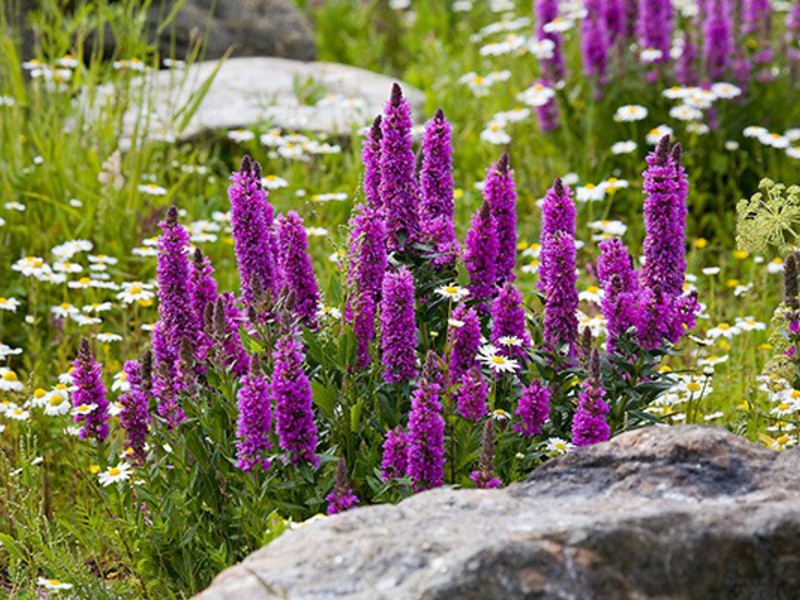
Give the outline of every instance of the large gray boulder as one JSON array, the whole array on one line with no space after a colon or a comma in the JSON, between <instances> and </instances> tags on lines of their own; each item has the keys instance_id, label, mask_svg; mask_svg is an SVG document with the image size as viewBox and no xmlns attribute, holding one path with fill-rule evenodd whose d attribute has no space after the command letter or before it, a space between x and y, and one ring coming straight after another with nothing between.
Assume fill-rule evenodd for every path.
<instances>
[{"instance_id":1,"label":"large gray boulder","mask_svg":"<svg viewBox=\"0 0 800 600\"><path fill-rule=\"evenodd\" d=\"M288 533L217 577L210 588L197 597L202 600L443 599L463 598L488 599L556 598L561 599L791 599L800 595L800 450L779 454L756 446L721 429L685 426L648 428L624 434L607 443L576 451L536 469L528 481L497 491L439 489L423 493L394 506L365 507L310 523Z\"/></svg>"},{"instance_id":2,"label":"large gray boulder","mask_svg":"<svg viewBox=\"0 0 800 600\"><path fill-rule=\"evenodd\" d=\"M392 78L355 67L333 63L296 61L278 58L250 57L229 59L223 62L209 61L194 64L184 69L152 71L134 83L144 94L143 102L133 102L124 117L124 133L129 136L144 123L151 134L169 134L178 139L189 139L210 131L269 125L282 130L308 131L330 135L348 135L369 124L376 115L382 112L394 82ZM205 95L184 129L177 130L183 108L200 95ZM403 85L404 94L418 111L424 105L424 95L410 86ZM314 97L310 99L297 94L300 87L311 91ZM206 91L205 85L209 80L211 84Z\"/></svg>"},{"instance_id":3,"label":"large gray boulder","mask_svg":"<svg viewBox=\"0 0 800 600\"><path fill-rule=\"evenodd\" d=\"M200 39L205 44L203 57L210 60L220 58L230 50L233 56L274 56L308 61L316 59L316 48L312 26L307 16L299 10L291 0L184 0L176 14L172 13L179 0L154 0L146 15L146 32L152 42L157 46L162 57L186 58ZM17 0L11 2L9 8L10 23L22 44L23 57L30 58L35 51L38 33L30 26L29 13L39 7L35 0ZM108 27L103 35L104 52L109 56L114 52L115 42L113 32ZM78 2L73 0L64 3L63 9L68 10ZM164 26L168 16L173 20Z\"/></svg>"}]
</instances>

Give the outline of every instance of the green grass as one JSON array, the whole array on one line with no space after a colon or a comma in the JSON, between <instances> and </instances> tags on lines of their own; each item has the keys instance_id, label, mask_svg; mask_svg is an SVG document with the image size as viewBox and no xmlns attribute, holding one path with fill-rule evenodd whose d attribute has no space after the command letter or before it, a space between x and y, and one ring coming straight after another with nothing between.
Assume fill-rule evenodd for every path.
<instances>
[{"instance_id":1,"label":"green grass","mask_svg":"<svg viewBox=\"0 0 800 600\"><path fill-rule=\"evenodd\" d=\"M699 372L697 359L709 355L728 355L709 381L714 391L698 402L678 408L689 422L706 423L704 416L723 413L711 421L754 440L768 432L770 406L755 379L772 353L769 331L747 332L706 345L697 342L710 327L746 316L768 323L781 300L781 278L765 267L775 256L754 257L735 253L735 203L755 192L762 177L797 184L796 161L741 134L746 126L761 125L778 132L800 124L796 85L784 74L772 83L753 84L743 99L720 103L716 128L704 136L689 133L667 113L674 103L663 97L661 84L648 85L637 75L617 77L599 100L582 74L575 30L568 34L569 80L559 95L563 126L553 134L540 133L534 115L509 127L513 142L500 148L479 140L480 133L494 114L520 105L515 96L535 81L538 67L531 55L484 58L470 36L497 19L482 2L468 14L451 13L444 2L415 2L413 22L383 2L338 1L300 3L314 19L320 58L388 73L425 92L425 105L416 107L423 120L441 106L453 125L458 233L462 240L471 214L482 200L475 185L504 150L510 151L519 197L520 239L524 248L538 240L540 212L535 204L556 177L575 172L583 184L615 177L631 184L602 202L579 205L581 290L595 282L587 268L597 256L587 224L596 219L620 219L629 227L624 239L638 256L643 235L641 177L648 148L643 137L650 128L667 122L684 148L685 163L691 176L688 265L708 315L665 362L675 371ZM222 132L189 142L173 143L149 139L145 122L129 140L122 139L121 120L126 109L143 101L134 83L137 73L113 68L114 61L136 58L148 65L160 64L156 51L145 40L140 2L81 2L75 12L65 12L61 2L47 0L33 17L42 33L38 59L50 65L68 53L79 63L61 90L29 78L13 34L4 27L0 41L0 96L13 98L13 106L0 106L0 198L24 204L24 213L1 207L0 296L18 298L23 304L15 313L0 310L0 342L25 350L5 363L16 371L26 386L19 398L0 391L0 399L26 400L36 388L50 389L73 360L80 336L106 331L122 334L122 343L95 345L108 375L119 371L124 360L137 356L150 337L141 327L158 319L154 303L115 306L100 326L53 322L50 308L66 302L77 306L114 299L115 293L39 283L10 268L21 256L39 256L52 263L51 248L70 239L90 239L98 253L120 258L108 271L115 281L147 281L154 277L155 260L131 254L144 240L157 234L157 222L171 202L187 211L186 223L228 210L227 177L246 151L262 163L265 172L287 179L289 186L269 193L277 211L299 210L309 227L324 227L330 234L310 239L314 265L327 304L338 306L343 294L342 272L328 257L343 245L350 209L360 198L360 140L341 139L342 152L305 163L273 157L256 140L236 145ZM243 503L225 508L234 536L221 541L210 514L226 504L224 486L186 479L186 490L213 489L213 497L198 509L155 470L146 473L159 514L148 517L134 510L137 499L124 492L100 490L91 465L112 463L122 450L119 440L102 455L63 431L63 424L34 411L27 424L0 418L0 529L0 584L14 597L35 598L37 577L68 577L81 598L183 597L202 588L213 574L241 557L245 550L269 541L287 526L284 518L322 509L328 471L310 500L292 494L292 486L314 478L310 473L284 474L300 481L232 479L230 485L249 491ZM232 432L218 430L181 456L190 474L199 455L213 474L229 465ZM221 289L235 290L238 282L229 233L221 230L217 241L201 244L214 263ZM478 98L457 80L466 72L486 73L507 69L512 76ZM617 123L611 118L617 107L633 103L647 106L650 116L641 123ZM107 26L119 41L115 55L102 60L89 41ZM99 181L104 165L120 147L120 187ZM282 504L262 522L258 518L274 485L287 488ZM640 144L634 154L615 156L609 150L612 143L629 138ZM232 423L233 386L226 388L228 403L216 423ZM88 96L103 107L89 119L78 99ZM346 192L346 202L316 202L314 194ZM537 277L520 273L518 283L531 299ZM163 187L166 195L154 196L138 191L148 181ZM116 92L106 101L97 100L97 86L111 84ZM529 2L519 2L517 16L529 16ZM197 518L197 538L182 534ZM186 166L208 168L206 173L187 172ZM252 129L260 134L270 129L266 122ZM727 141L739 142L736 150L725 150ZM347 452L378 452L353 446ZM751 286L742 294L734 293L738 285ZM719 274L702 274L717 266Z\"/></svg>"}]
</instances>

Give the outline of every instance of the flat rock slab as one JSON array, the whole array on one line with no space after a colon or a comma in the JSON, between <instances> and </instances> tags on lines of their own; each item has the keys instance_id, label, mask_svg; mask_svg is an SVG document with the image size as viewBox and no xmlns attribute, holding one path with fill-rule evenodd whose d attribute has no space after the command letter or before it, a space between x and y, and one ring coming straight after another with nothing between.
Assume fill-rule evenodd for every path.
<instances>
[{"instance_id":1,"label":"flat rock slab","mask_svg":"<svg viewBox=\"0 0 800 600\"><path fill-rule=\"evenodd\" d=\"M779 454L756 446L721 429L683 426L646 428L621 435L607 443L578 450L536 469L528 481L497 491L439 489L414 496L400 504L366 507L310 523L291 531L218 576L209 589L196 597L201 600L446 599L556 598L561 599L797 599L800 588L800 449Z\"/></svg>"},{"instance_id":2,"label":"flat rock slab","mask_svg":"<svg viewBox=\"0 0 800 600\"><path fill-rule=\"evenodd\" d=\"M218 62L201 62L185 68L151 72L139 83L145 90L147 112L143 114L138 107L132 107L125 116L125 132L132 132L142 117L149 118L148 129L184 140L193 138L207 131L243 128L266 124L279 129L308 131L333 135L349 135L355 130L369 124L374 117L382 112L395 79L350 66L321 62L306 62L277 58L229 58L222 63L199 107L183 130L179 131L175 125L181 121L180 112L200 91L218 66ZM423 107L424 95L415 89L403 84L404 94L418 109Z\"/></svg>"}]
</instances>

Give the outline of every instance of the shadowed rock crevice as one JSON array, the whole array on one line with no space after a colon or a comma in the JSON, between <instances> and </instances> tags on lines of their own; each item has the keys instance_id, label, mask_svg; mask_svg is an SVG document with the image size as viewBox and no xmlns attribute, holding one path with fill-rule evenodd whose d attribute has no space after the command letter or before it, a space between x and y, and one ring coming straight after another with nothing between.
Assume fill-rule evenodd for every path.
<instances>
[{"instance_id":1,"label":"shadowed rock crevice","mask_svg":"<svg viewBox=\"0 0 800 600\"><path fill-rule=\"evenodd\" d=\"M332 599L541 599L663 600L721 598L778 600L796 598L800 577L800 450L779 455L751 444L723 430L686 426L649 428L624 434L605 444L582 449L538 468L527 481L499 491L437 489L413 497L396 506L377 506L361 508L293 530L218 577L201 600Z\"/></svg>"}]
</instances>

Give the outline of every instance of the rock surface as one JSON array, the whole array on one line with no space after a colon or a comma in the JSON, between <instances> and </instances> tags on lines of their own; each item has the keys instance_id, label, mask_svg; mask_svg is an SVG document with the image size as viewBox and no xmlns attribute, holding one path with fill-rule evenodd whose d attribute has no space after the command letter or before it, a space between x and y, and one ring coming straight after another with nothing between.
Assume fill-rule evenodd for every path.
<instances>
[{"instance_id":1,"label":"rock surface","mask_svg":"<svg viewBox=\"0 0 800 600\"><path fill-rule=\"evenodd\" d=\"M183 59L191 52L197 40L205 40L204 58L219 59L231 48L232 56L272 56L304 60L315 60L316 50L313 31L309 19L289 0L184 0L170 25L161 32L160 28L179 0L154 0L147 13L147 29L149 37L157 44L161 56ZM28 13L38 8L36 0L18 0L11 3L10 22L21 37L24 58L32 57L38 33L28 25ZM109 57L114 51L113 32L109 29L104 33L104 51ZM73 0L65 3L63 9L68 10L78 4Z\"/></svg>"},{"instance_id":2,"label":"rock surface","mask_svg":"<svg viewBox=\"0 0 800 600\"><path fill-rule=\"evenodd\" d=\"M219 63L210 61L195 64L185 69L152 72L143 78L149 106L148 126L151 131L162 134L167 133L181 139L189 139L210 130L222 130L268 123L273 127L290 130L306 130L334 135L351 133L355 129L368 125L377 114L381 113L390 94L393 79L358 68L332 63L295 61L277 58L235 58L223 62L197 111L182 131L173 130L180 111L212 75ZM141 116L137 105L125 115L125 132L132 133ZM425 99L422 93L404 84L404 92L414 106L421 108Z\"/></svg>"},{"instance_id":3,"label":"rock surface","mask_svg":"<svg viewBox=\"0 0 800 600\"><path fill-rule=\"evenodd\" d=\"M217 577L211 587L197 597L201 600L332 599L501 599L542 598L575 599L796 599L800 583L800 449L776 454L719 429L685 426L648 428L624 434L607 443L583 449L550 462L533 472L528 481L497 491L439 489L415 496L395 506L366 507L310 523L288 533Z\"/></svg>"}]
</instances>

